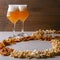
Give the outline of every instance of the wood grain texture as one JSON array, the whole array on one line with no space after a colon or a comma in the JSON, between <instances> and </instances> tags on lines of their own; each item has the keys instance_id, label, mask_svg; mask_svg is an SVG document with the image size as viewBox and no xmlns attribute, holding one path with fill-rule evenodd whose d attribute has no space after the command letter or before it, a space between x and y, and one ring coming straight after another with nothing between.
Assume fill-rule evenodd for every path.
<instances>
[{"instance_id":1,"label":"wood grain texture","mask_svg":"<svg viewBox=\"0 0 60 60\"><path fill-rule=\"evenodd\" d=\"M28 8L30 15L26 21L25 22L25 30L28 31L32 31L40 29L38 28L45 29L53 29L60 30L60 0L0 0L0 31L12 31L13 25L6 17L7 9L9 4L27 4L28 6ZM16 30L20 31L21 29L21 23L19 20L16 25Z\"/></svg>"}]
</instances>

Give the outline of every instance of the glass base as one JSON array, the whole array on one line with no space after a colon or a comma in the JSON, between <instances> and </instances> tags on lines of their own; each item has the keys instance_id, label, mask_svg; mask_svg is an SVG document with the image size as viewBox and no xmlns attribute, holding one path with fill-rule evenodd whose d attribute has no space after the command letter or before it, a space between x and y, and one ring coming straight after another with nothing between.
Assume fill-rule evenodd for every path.
<instances>
[{"instance_id":1,"label":"glass base","mask_svg":"<svg viewBox=\"0 0 60 60\"><path fill-rule=\"evenodd\" d=\"M27 37L29 35L25 33L21 33L17 35L20 37Z\"/></svg>"},{"instance_id":2,"label":"glass base","mask_svg":"<svg viewBox=\"0 0 60 60\"><path fill-rule=\"evenodd\" d=\"M12 36L7 37L9 38L18 38L18 36L16 35L12 35Z\"/></svg>"},{"instance_id":3,"label":"glass base","mask_svg":"<svg viewBox=\"0 0 60 60\"><path fill-rule=\"evenodd\" d=\"M17 38L14 36L10 36L7 38Z\"/></svg>"}]
</instances>

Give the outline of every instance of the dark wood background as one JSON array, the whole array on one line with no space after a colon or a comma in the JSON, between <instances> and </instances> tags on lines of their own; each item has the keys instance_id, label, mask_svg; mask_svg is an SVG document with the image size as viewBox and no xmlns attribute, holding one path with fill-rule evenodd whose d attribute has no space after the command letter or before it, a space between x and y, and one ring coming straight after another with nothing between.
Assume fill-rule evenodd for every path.
<instances>
[{"instance_id":1,"label":"dark wood background","mask_svg":"<svg viewBox=\"0 0 60 60\"><path fill-rule=\"evenodd\" d=\"M30 15L26 21L25 22L25 30L28 31L32 31L40 29L53 29L60 30L60 0L0 0L0 31L12 31L13 25L6 17L6 15L7 9L9 4L27 4L28 6L29 11ZM16 25L16 29L17 31L21 30L21 23L19 20Z\"/></svg>"}]
</instances>

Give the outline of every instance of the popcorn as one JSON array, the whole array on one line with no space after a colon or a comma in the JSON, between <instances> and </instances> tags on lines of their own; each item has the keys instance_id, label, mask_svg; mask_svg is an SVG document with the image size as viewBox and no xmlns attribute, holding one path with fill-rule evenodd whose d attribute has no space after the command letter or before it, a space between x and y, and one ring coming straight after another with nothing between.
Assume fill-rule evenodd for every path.
<instances>
[{"instance_id":1,"label":"popcorn","mask_svg":"<svg viewBox=\"0 0 60 60\"><path fill-rule=\"evenodd\" d=\"M9 56L9 55L15 58L45 58L52 57L56 55L60 55L60 37L55 37L53 40L52 36L47 36L49 35L45 36L43 35L48 34L52 33L50 34L57 32L54 30L41 30L41 29L37 31L30 36L19 38L10 38L6 40L3 40L1 44L0 42L0 54L5 56ZM34 39L39 40L43 40L41 41L45 40L51 42L52 46L52 48L44 50L40 51L42 50L36 50L36 49L32 51L28 50L24 50L20 51L22 50L18 51L10 48L6 48L6 46L17 43L18 42L27 41L32 40L36 40Z\"/></svg>"}]
</instances>

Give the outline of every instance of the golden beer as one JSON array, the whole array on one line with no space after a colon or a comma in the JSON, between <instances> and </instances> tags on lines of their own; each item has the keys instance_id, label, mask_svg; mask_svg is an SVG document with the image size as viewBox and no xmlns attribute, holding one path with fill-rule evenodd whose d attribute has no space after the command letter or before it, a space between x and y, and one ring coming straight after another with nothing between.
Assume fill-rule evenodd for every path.
<instances>
[{"instance_id":1,"label":"golden beer","mask_svg":"<svg viewBox=\"0 0 60 60\"><path fill-rule=\"evenodd\" d=\"M19 20L19 11L17 9L16 11L10 12L9 11L9 16L6 17L14 24L18 21L16 20Z\"/></svg>"},{"instance_id":2,"label":"golden beer","mask_svg":"<svg viewBox=\"0 0 60 60\"><path fill-rule=\"evenodd\" d=\"M18 18L22 21L25 21L28 17L29 16L29 12L26 10L22 11L20 11L19 14L20 17Z\"/></svg>"},{"instance_id":3,"label":"golden beer","mask_svg":"<svg viewBox=\"0 0 60 60\"><path fill-rule=\"evenodd\" d=\"M29 13L27 9L27 5L20 5L19 8L19 14L20 18L19 16L20 21L24 22L28 17L29 15Z\"/></svg>"},{"instance_id":4,"label":"golden beer","mask_svg":"<svg viewBox=\"0 0 60 60\"><path fill-rule=\"evenodd\" d=\"M18 5L9 5L9 6L7 14L7 18L14 24L19 20L19 10Z\"/></svg>"}]
</instances>

